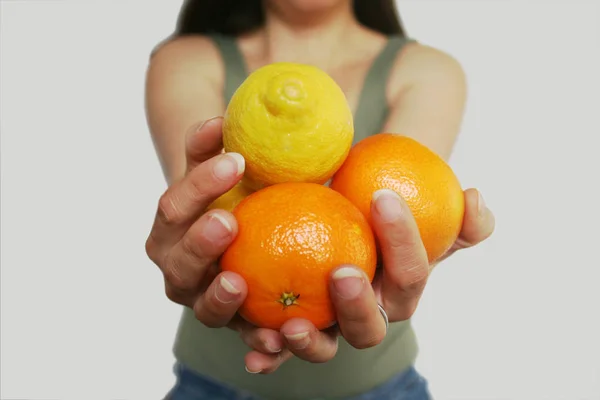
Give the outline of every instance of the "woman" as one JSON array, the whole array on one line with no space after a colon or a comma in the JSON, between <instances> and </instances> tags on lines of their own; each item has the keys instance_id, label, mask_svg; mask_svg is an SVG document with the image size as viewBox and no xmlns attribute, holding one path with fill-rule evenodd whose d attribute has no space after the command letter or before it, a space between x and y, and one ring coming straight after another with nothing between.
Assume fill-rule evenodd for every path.
<instances>
[{"instance_id":1,"label":"woman","mask_svg":"<svg viewBox=\"0 0 600 400\"><path fill-rule=\"evenodd\" d=\"M219 273L215 262L236 234L237 226L232 214L222 210L202 211L211 201L233 187L243 175L244 159L236 154L221 154L221 118L229 98L248 73L266 64L283 60L316 65L330 74L343 89L355 116L355 141L383 130L411 135L447 160L459 131L465 102L465 79L460 65L445 53L407 39L398 20L393 0L196 0L185 4L176 34L156 50L151 59L147 79L147 118L156 149L170 187L160 199L154 225L147 241L147 253L163 272L168 299L185 306L175 345L177 384L169 395L172 400L213 399L430 399L425 380L412 368L418 349L410 322L432 267L428 263L413 217L400 197L385 190L376 194L372 209L374 226L382 248L383 273L380 287L374 288L351 266L341 266L332 273L331 294L338 318L338 331L319 332L306 320L291 320L278 331L255 328L235 315L248 290L241 276L229 272ZM495 221L476 189L465 190L467 209L461 236L451 251L477 244L491 234Z\"/></svg>"}]
</instances>

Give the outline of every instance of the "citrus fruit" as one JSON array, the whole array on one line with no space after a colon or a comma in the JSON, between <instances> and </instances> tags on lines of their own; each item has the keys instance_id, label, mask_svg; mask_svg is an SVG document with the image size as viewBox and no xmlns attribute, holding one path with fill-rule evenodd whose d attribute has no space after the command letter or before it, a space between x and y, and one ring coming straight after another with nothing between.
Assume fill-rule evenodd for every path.
<instances>
[{"instance_id":1,"label":"citrus fruit","mask_svg":"<svg viewBox=\"0 0 600 400\"><path fill-rule=\"evenodd\" d=\"M329 296L329 281L332 270L340 265L351 264L362 269L371 282L376 268L376 246L373 232L361 212L349 201L340 194L327 187L318 184L292 182L273 185L258 191L245 198L235 209L233 213L238 222L238 234L222 256L220 262L222 270L236 272L244 278L248 286L248 294L239 312L242 317L259 327L278 329L288 320L295 317L309 319L319 330L335 324L335 314Z\"/></svg>"},{"instance_id":2,"label":"citrus fruit","mask_svg":"<svg viewBox=\"0 0 600 400\"><path fill-rule=\"evenodd\" d=\"M222 209L231 212L239 203L243 199L253 192L243 181L238 182L235 186L225 193L216 199L207 207L207 211L213 209Z\"/></svg>"},{"instance_id":3,"label":"citrus fruit","mask_svg":"<svg viewBox=\"0 0 600 400\"><path fill-rule=\"evenodd\" d=\"M238 88L228 104L223 123L223 140L225 151L242 153L246 161L245 177L253 188L257 189L277 183L292 182L309 182L322 184L329 180L345 159L352 144L354 134L353 117L344 94L337 84L327 73L316 67L302 64L280 62L264 66L251 73Z\"/></svg>"},{"instance_id":4,"label":"citrus fruit","mask_svg":"<svg viewBox=\"0 0 600 400\"><path fill-rule=\"evenodd\" d=\"M343 195L359 208L371 223L370 206L373 193L380 189L391 189L400 195L409 206L415 219L430 262L440 257L450 248L457 238L461 229L464 213L464 194L458 179L448 164L434 152L414 139L404 136L388 133L381 133L363 139L352 148L344 164L333 177L330 187Z\"/></svg>"}]
</instances>

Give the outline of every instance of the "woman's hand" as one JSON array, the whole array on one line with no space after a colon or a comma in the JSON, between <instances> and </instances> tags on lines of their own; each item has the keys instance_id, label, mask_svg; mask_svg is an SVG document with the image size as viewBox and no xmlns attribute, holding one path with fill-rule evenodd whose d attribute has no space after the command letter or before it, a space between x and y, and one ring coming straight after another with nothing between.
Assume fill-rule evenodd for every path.
<instances>
[{"instance_id":1,"label":"woman's hand","mask_svg":"<svg viewBox=\"0 0 600 400\"><path fill-rule=\"evenodd\" d=\"M149 257L160 269L164 275L166 295L170 300L193 309L198 320L209 327L229 327L240 332L242 340L260 356L274 366L286 355L279 332L255 327L235 316L247 293L247 287L243 277L231 272L218 272L217 260L237 234L237 223L232 214L223 210L204 211L210 203L233 187L242 177L245 165L242 156L230 153L222 154L222 118L215 118L205 122L200 128L193 130L186 140L186 152L187 166L185 175L178 181L172 184L160 198L154 224L146 243L146 250Z\"/></svg>"},{"instance_id":2,"label":"woman's hand","mask_svg":"<svg viewBox=\"0 0 600 400\"><path fill-rule=\"evenodd\" d=\"M165 279L165 291L170 300L193 309L198 320L210 327L228 327L239 332L242 340L252 349L245 357L246 367L249 372L271 373L294 355L311 362L326 362L336 354L339 333L355 348L367 348L379 344L385 336L386 327L377 304L381 304L388 314L390 322L406 320L413 315L431 269L413 217L406 204L393 192L384 190L375 194L372 209L375 232L381 245L384 267L371 286L362 271L350 265L338 267L332 274L331 294L338 318L338 327L319 332L309 321L296 318L285 323L280 332L253 326L236 315L247 294L247 286L242 277L232 272L218 272L217 260L237 234L237 223L232 214L222 210L204 211L210 203L233 187L242 177L245 165L241 155L222 152L222 118L215 118L205 122L201 127L190 134L186 141L187 168L183 178L171 185L161 197L152 230L146 242L147 255L160 267ZM466 216L460 237L445 257L457 250L477 244L489 236L494 229L494 218L475 190L467 190L465 194L466 202Z\"/></svg>"},{"instance_id":3,"label":"woman's hand","mask_svg":"<svg viewBox=\"0 0 600 400\"><path fill-rule=\"evenodd\" d=\"M187 170L183 178L172 184L160 198L153 226L146 243L146 250L149 257L160 269L164 275L166 295L170 300L193 309L198 319L206 325L212 327L224 326L229 322L246 296L247 288L243 279L238 274L226 273L216 274L215 262L236 235L237 223L231 214L220 210L203 213L207 206L215 199L233 187L240 179L244 170L244 159L238 154L221 154L221 122L217 118L208 121L196 131L188 136L186 144Z\"/></svg>"},{"instance_id":4,"label":"woman's hand","mask_svg":"<svg viewBox=\"0 0 600 400\"><path fill-rule=\"evenodd\" d=\"M434 265L430 265L415 221L406 203L394 191L382 190L374 193L371 211L375 232L381 247L384 268L379 271L371 286L363 271L351 265L340 266L333 272L331 282L331 298L336 310L339 330L319 331L308 321L299 319L289 320L281 329L287 348L298 357L311 362L325 362L333 358L337 350L337 337L340 333L351 346L361 349L371 347L380 343L386 335L386 324L377 304L380 304L386 312L390 323L409 319L413 314L421 297L430 272ZM460 249L476 245L490 236L494 228L494 216L484 203L478 191L471 189L465 191L466 212L461 233L453 247L438 262ZM255 362L257 370L261 367L265 371L271 371L282 363L279 359L276 365ZM246 358L246 365L260 356L251 351ZM291 354L285 354L285 358L289 358Z\"/></svg>"}]
</instances>

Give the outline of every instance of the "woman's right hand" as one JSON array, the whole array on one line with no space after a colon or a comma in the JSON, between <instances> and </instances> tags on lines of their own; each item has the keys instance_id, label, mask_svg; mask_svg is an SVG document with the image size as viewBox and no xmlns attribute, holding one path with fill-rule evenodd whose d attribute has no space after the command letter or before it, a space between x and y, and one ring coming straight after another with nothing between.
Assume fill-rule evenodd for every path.
<instances>
[{"instance_id":1,"label":"woman's right hand","mask_svg":"<svg viewBox=\"0 0 600 400\"><path fill-rule=\"evenodd\" d=\"M204 212L210 203L233 187L242 177L245 166L243 157L236 153L222 153L222 117L208 120L186 137L186 171L183 177L171 185L161 197L153 226L146 243L146 251L149 257L160 269L164 276L166 295L170 300L193 309L197 319L207 326L215 328L227 326L239 332L243 341L258 353L253 353L258 363L273 368L291 356L288 350L283 350L283 343L278 331L256 328L236 315L247 294L247 285L240 275L230 272L219 272L217 260L233 240L237 232L237 222L231 213L218 209Z\"/></svg>"}]
</instances>

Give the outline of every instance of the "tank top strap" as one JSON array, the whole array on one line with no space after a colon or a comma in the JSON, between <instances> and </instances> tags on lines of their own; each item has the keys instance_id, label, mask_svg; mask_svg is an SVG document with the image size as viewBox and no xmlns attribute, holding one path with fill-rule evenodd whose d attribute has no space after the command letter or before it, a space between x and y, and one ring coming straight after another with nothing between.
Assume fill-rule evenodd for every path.
<instances>
[{"instance_id":1,"label":"tank top strap","mask_svg":"<svg viewBox=\"0 0 600 400\"><path fill-rule=\"evenodd\" d=\"M223 94L225 100L225 104L228 104L234 93L247 77L247 67L245 61L234 37L217 34L214 34L210 36L220 53L223 60L225 74Z\"/></svg>"},{"instance_id":2,"label":"tank top strap","mask_svg":"<svg viewBox=\"0 0 600 400\"><path fill-rule=\"evenodd\" d=\"M387 115L388 107L386 95L386 91L388 80L398 54L405 45L415 40L400 36L390 36L385 46L373 62L365 78L361 92L355 118L356 122L363 128L364 136L376 133L367 131L377 130L382 126Z\"/></svg>"}]
</instances>

